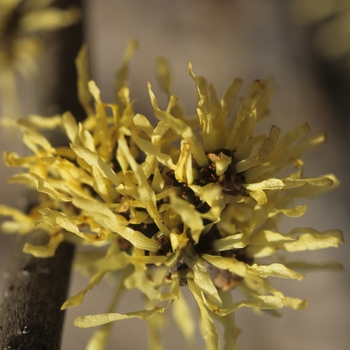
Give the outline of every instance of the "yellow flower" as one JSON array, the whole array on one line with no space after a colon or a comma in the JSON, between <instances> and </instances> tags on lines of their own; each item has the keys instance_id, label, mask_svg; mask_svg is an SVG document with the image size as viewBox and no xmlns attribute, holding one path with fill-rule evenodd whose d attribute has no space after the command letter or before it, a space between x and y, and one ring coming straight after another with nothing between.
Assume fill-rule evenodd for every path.
<instances>
[{"instance_id":1,"label":"yellow flower","mask_svg":"<svg viewBox=\"0 0 350 350\"><path fill-rule=\"evenodd\" d=\"M13 217L3 225L4 232L26 234L37 224L49 234L50 240L46 247L27 245L23 250L38 257L52 256L63 239L79 244L92 245L95 249L79 253L76 260L76 267L91 277L87 287L64 302L63 309L79 305L83 302L85 294L107 276L115 277L118 284L108 313L78 317L74 323L79 327L101 326L89 343L87 349L104 348L111 322L135 317L148 321L152 348L159 348L158 326L167 308L174 308L173 316L190 347L196 323L191 315L180 286L188 286L200 310L202 332L208 349L221 349L221 341L216 328L217 318L224 326L224 348L235 349L239 331L234 324L233 311L243 307L273 311L286 307L301 309L306 306L306 301L286 296L267 281L267 277L287 278L300 280L305 277L275 255L277 251L291 252L337 247L342 241L342 233L336 230L321 232L308 228L296 228L287 233L278 232L278 218L282 215L297 217L304 214L307 206L293 205L295 199L319 195L336 187L339 183L333 175L311 178L303 178L303 163L299 158L304 152L324 143L324 134L305 136L309 130L307 124L302 124L281 137L279 129L273 125L268 135L255 135L255 124L266 116L271 92L268 81L257 81L237 108L235 104L242 82L237 78L233 81L221 100L217 98L214 88L201 77L195 76L189 64L189 72L198 92L197 118L188 118L178 104L178 98L172 95L169 70L164 59L159 60L157 70L162 87L169 97L167 109L161 110L149 85L149 93L158 123L154 127L146 116L134 113L126 82L128 63L137 45L132 41L118 74L119 103L102 103L97 85L87 77L84 49L78 59L80 99L87 113L87 119L78 125L70 113L44 120L36 116L17 123L24 134L24 142L34 154L24 158L14 153L5 153L5 162L10 166L21 166L29 171L12 177L9 181L23 183L36 189L41 195L41 202L26 215L5 206L0 207L0 214ZM145 309L121 313L115 312L120 295L128 289L138 289L144 297ZM39 127L64 128L70 142L70 147L55 148L38 131ZM233 288L238 288L248 296L242 300L231 294ZM289 175L280 177L280 171L291 165L296 168ZM93 98L94 108L90 105L90 93Z\"/></svg>"},{"instance_id":2,"label":"yellow flower","mask_svg":"<svg viewBox=\"0 0 350 350\"><path fill-rule=\"evenodd\" d=\"M0 93L2 96L3 114L12 115L19 112L13 109L18 105L16 98L16 74L20 74L26 77L37 70L36 63L36 59L42 48L42 42L37 34L40 32L47 32L59 29L70 25L76 22L80 16L80 11L76 8L71 8L66 10L50 7L51 0L29 0L25 1L17 0L0 0Z\"/></svg>"}]
</instances>

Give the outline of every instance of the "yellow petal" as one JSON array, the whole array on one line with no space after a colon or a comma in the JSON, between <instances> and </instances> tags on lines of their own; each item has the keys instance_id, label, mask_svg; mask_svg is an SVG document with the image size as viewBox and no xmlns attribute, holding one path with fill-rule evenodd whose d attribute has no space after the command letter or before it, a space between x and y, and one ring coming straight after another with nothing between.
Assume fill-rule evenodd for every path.
<instances>
[{"instance_id":1,"label":"yellow petal","mask_svg":"<svg viewBox=\"0 0 350 350\"><path fill-rule=\"evenodd\" d=\"M307 301L296 298L292 298L287 296L285 296L283 302L285 307L288 307L294 310L300 310L304 309L308 306L308 302Z\"/></svg>"},{"instance_id":2,"label":"yellow petal","mask_svg":"<svg viewBox=\"0 0 350 350\"><path fill-rule=\"evenodd\" d=\"M68 196L60 193L51 186L48 182L43 179L38 175L33 173L30 174L33 179L33 181L36 186L38 192L41 192L47 194L57 201L70 202L71 198Z\"/></svg>"},{"instance_id":3,"label":"yellow petal","mask_svg":"<svg viewBox=\"0 0 350 350\"><path fill-rule=\"evenodd\" d=\"M69 232L71 232L84 239L84 240L93 241L95 240L96 235L91 234L87 234L80 231L78 227L69 216L61 212L49 209L49 208L40 209L40 213L44 216L40 221L44 221L47 225L49 223L52 228L56 228L60 227L64 229Z\"/></svg>"},{"instance_id":4,"label":"yellow petal","mask_svg":"<svg viewBox=\"0 0 350 350\"><path fill-rule=\"evenodd\" d=\"M108 271L109 270L102 270L104 271L100 271L93 276L90 280L88 286L84 288L81 292L77 293L76 295L69 298L65 301L61 308L61 310L65 310L65 309L73 307L78 306L83 302L86 292L90 290L95 286L100 283L100 282L105 275Z\"/></svg>"},{"instance_id":5,"label":"yellow petal","mask_svg":"<svg viewBox=\"0 0 350 350\"><path fill-rule=\"evenodd\" d=\"M193 131L191 127L181 120L173 117L170 113L162 111L158 108L157 102L153 92L152 92L150 84L148 84L149 88L149 94L151 98L152 105L155 111L155 115L161 120L165 122L179 135L190 144L193 156L197 162L201 166L206 166L208 163L205 153L198 141L196 136Z\"/></svg>"},{"instance_id":6,"label":"yellow petal","mask_svg":"<svg viewBox=\"0 0 350 350\"><path fill-rule=\"evenodd\" d=\"M219 155L219 160L215 163L216 167L216 175L219 176L220 176L225 173L228 167L232 162L232 158L228 156L227 157L224 153L220 152Z\"/></svg>"},{"instance_id":7,"label":"yellow petal","mask_svg":"<svg viewBox=\"0 0 350 350\"><path fill-rule=\"evenodd\" d=\"M304 233L299 236L298 239L293 242L287 242L283 244L281 248L289 252L294 252L308 250L315 250L328 248L333 247L338 247L343 241L343 236L341 231L337 230L331 230L323 232L319 232L315 230L310 229L304 230L300 230L296 229L292 231L298 232L303 231L309 231L308 233Z\"/></svg>"},{"instance_id":8,"label":"yellow petal","mask_svg":"<svg viewBox=\"0 0 350 350\"><path fill-rule=\"evenodd\" d=\"M78 126L78 133L79 139L82 145L92 152L96 152L95 144L93 136L90 133L83 125L84 124L79 123Z\"/></svg>"},{"instance_id":9,"label":"yellow petal","mask_svg":"<svg viewBox=\"0 0 350 350\"><path fill-rule=\"evenodd\" d=\"M225 344L223 350L238 350L236 342L239 335L241 331L235 325L234 317L234 313L233 313L222 316L217 317L217 320L223 325L224 331L224 336ZM230 291L226 292L219 292L220 296L223 301L224 309L232 305L232 297Z\"/></svg>"},{"instance_id":10,"label":"yellow petal","mask_svg":"<svg viewBox=\"0 0 350 350\"><path fill-rule=\"evenodd\" d=\"M144 132L150 137L152 137L154 130L153 126L152 125L148 119L144 116L140 114L136 114L133 119L133 121L136 127L140 130Z\"/></svg>"},{"instance_id":11,"label":"yellow petal","mask_svg":"<svg viewBox=\"0 0 350 350\"><path fill-rule=\"evenodd\" d=\"M152 286L150 282L146 277L145 273L142 269L141 271L137 271L132 274L127 278L126 279L124 283L126 288L130 290L131 289L138 289L151 301L153 301L162 300L161 295L161 294L157 289Z\"/></svg>"},{"instance_id":12,"label":"yellow petal","mask_svg":"<svg viewBox=\"0 0 350 350\"><path fill-rule=\"evenodd\" d=\"M157 307L151 310L144 310L122 314L116 313L98 314L94 315L80 316L74 320L74 325L81 328L86 328L98 326L108 323L116 321L134 318L138 318L143 320L147 319L156 313L163 313L167 307Z\"/></svg>"},{"instance_id":13,"label":"yellow petal","mask_svg":"<svg viewBox=\"0 0 350 350\"><path fill-rule=\"evenodd\" d=\"M243 234L241 233L236 233L223 238L214 240L212 243L212 248L216 251L225 251L233 249L240 249L245 247L246 246L243 240Z\"/></svg>"},{"instance_id":14,"label":"yellow petal","mask_svg":"<svg viewBox=\"0 0 350 350\"><path fill-rule=\"evenodd\" d=\"M223 304L222 303L218 293L218 291L213 282L206 269L201 263L197 262L192 268L193 270L194 276L193 280L197 287L210 298L212 298L219 305Z\"/></svg>"},{"instance_id":15,"label":"yellow petal","mask_svg":"<svg viewBox=\"0 0 350 350\"><path fill-rule=\"evenodd\" d=\"M74 117L73 116L70 112L67 112L63 114L62 118L63 126L69 139L73 144L77 144L79 143L78 134L78 125Z\"/></svg>"},{"instance_id":16,"label":"yellow petal","mask_svg":"<svg viewBox=\"0 0 350 350\"><path fill-rule=\"evenodd\" d=\"M157 59L156 66L156 73L160 83L161 88L167 93L170 95L171 93L171 77L170 72L169 65L167 61L164 57L160 57Z\"/></svg>"},{"instance_id":17,"label":"yellow petal","mask_svg":"<svg viewBox=\"0 0 350 350\"><path fill-rule=\"evenodd\" d=\"M48 116L43 117L38 115L29 115L26 119L31 125L37 129L47 129L52 130L57 128L57 127L62 125L62 119L60 115L58 115L47 117Z\"/></svg>"},{"instance_id":18,"label":"yellow petal","mask_svg":"<svg viewBox=\"0 0 350 350\"><path fill-rule=\"evenodd\" d=\"M180 215L183 222L185 224L191 229L191 236L195 243L198 243L200 235L204 228L203 221L199 212L191 205L186 201L176 197L173 194L171 197L171 207L174 211Z\"/></svg>"},{"instance_id":19,"label":"yellow petal","mask_svg":"<svg viewBox=\"0 0 350 350\"><path fill-rule=\"evenodd\" d=\"M226 258L219 256L215 256L207 254L202 254L202 256L206 261L220 269L227 270L239 276L244 277L246 273L247 269L246 264L237 260L234 258Z\"/></svg>"},{"instance_id":20,"label":"yellow petal","mask_svg":"<svg viewBox=\"0 0 350 350\"><path fill-rule=\"evenodd\" d=\"M24 15L21 21L21 25L24 31L29 32L34 32L43 30L48 31L54 30L71 25L79 20L81 16L81 12L78 7L72 7L67 10L63 10L56 8L45 8L40 10L32 11Z\"/></svg>"},{"instance_id":21,"label":"yellow petal","mask_svg":"<svg viewBox=\"0 0 350 350\"><path fill-rule=\"evenodd\" d=\"M307 134L310 130L308 123L304 122L293 129L287 132L284 136L279 139L273 151L272 150L271 156L273 156L285 150L294 142L299 139L303 136Z\"/></svg>"},{"instance_id":22,"label":"yellow petal","mask_svg":"<svg viewBox=\"0 0 350 350\"><path fill-rule=\"evenodd\" d=\"M247 184L248 185L243 184L243 185L246 189L250 191L267 190L279 190L285 187L283 180L274 178L271 178L271 179L260 181L262 182L257 183ZM302 185L301 183L300 186Z\"/></svg>"},{"instance_id":23,"label":"yellow petal","mask_svg":"<svg viewBox=\"0 0 350 350\"><path fill-rule=\"evenodd\" d=\"M94 166L100 170L105 176L107 178L112 181L113 185L118 185L120 182L120 180L112 168L105 162L96 153L83 146L71 144L71 147L76 154L91 166Z\"/></svg>"},{"instance_id":24,"label":"yellow petal","mask_svg":"<svg viewBox=\"0 0 350 350\"><path fill-rule=\"evenodd\" d=\"M281 297L266 295L257 296L240 302L234 303L226 309L219 308L214 305L207 303L211 310L221 316L224 316L235 311L240 308L245 307L261 309L279 309L283 308L284 304L283 305L284 301Z\"/></svg>"},{"instance_id":25,"label":"yellow petal","mask_svg":"<svg viewBox=\"0 0 350 350\"><path fill-rule=\"evenodd\" d=\"M108 323L100 327L93 335L90 339L86 347L86 350L104 349L107 345L112 328L112 324ZM125 290L124 284L123 283L125 278L129 272L125 269L119 276L119 283L114 293L112 300L108 309L108 312L113 312L117 305L122 295Z\"/></svg>"},{"instance_id":26,"label":"yellow petal","mask_svg":"<svg viewBox=\"0 0 350 350\"><path fill-rule=\"evenodd\" d=\"M192 349L194 344L195 337L196 323L194 319L189 305L187 304L185 296L181 292L177 301L174 303L172 308L174 319L177 325L184 336L186 341L186 346L188 349Z\"/></svg>"},{"instance_id":27,"label":"yellow petal","mask_svg":"<svg viewBox=\"0 0 350 350\"><path fill-rule=\"evenodd\" d=\"M4 205L0 205L0 215L3 216L11 216L15 221L20 222L32 222L32 219L25 214L21 211L17 209Z\"/></svg>"},{"instance_id":28,"label":"yellow petal","mask_svg":"<svg viewBox=\"0 0 350 350\"><path fill-rule=\"evenodd\" d=\"M264 191L260 189L258 189L250 192L250 196L255 199L258 205L261 206L265 205L267 202L267 197Z\"/></svg>"},{"instance_id":29,"label":"yellow petal","mask_svg":"<svg viewBox=\"0 0 350 350\"><path fill-rule=\"evenodd\" d=\"M78 79L77 83L78 91L78 98L80 103L84 108L87 115L92 115L93 113L91 106L91 96L88 88L89 76L89 69L87 55L87 46L83 45L79 51L75 63L77 70Z\"/></svg>"},{"instance_id":30,"label":"yellow petal","mask_svg":"<svg viewBox=\"0 0 350 350\"><path fill-rule=\"evenodd\" d=\"M37 154L41 154L43 150L49 154L51 154L50 155L54 153L54 149L51 145L49 141L35 129L27 122L25 120L19 119L17 123L19 127L23 132L24 133L23 138L23 143L31 150L35 153Z\"/></svg>"},{"instance_id":31,"label":"yellow petal","mask_svg":"<svg viewBox=\"0 0 350 350\"><path fill-rule=\"evenodd\" d=\"M284 209L280 209L278 210L287 216L292 217L299 217L305 214L306 210L307 210L307 206L306 205L300 206L302 205L291 208Z\"/></svg>"},{"instance_id":32,"label":"yellow petal","mask_svg":"<svg viewBox=\"0 0 350 350\"><path fill-rule=\"evenodd\" d=\"M150 251L157 251L159 247L156 241L149 238L140 232L125 226L128 224L125 218L121 215L116 214L111 211L106 205L100 202L93 200L85 198L81 198L75 197L72 202L74 206L83 210L102 226L112 232L116 232L131 243L137 248L144 249Z\"/></svg>"},{"instance_id":33,"label":"yellow petal","mask_svg":"<svg viewBox=\"0 0 350 350\"><path fill-rule=\"evenodd\" d=\"M273 125L270 130L269 136L266 138L263 144L259 150L257 157L262 161L266 159L270 154L274 148L278 140L280 132L280 129Z\"/></svg>"},{"instance_id":34,"label":"yellow petal","mask_svg":"<svg viewBox=\"0 0 350 350\"><path fill-rule=\"evenodd\" d=\"M164 188L165 182L160 171L158 164L157 163L154 169L154 174L151 187L155 194L160 193L161 193Z\"/></svg>"},{"instance_id":35,"label":"yellow petal","mask_svg":"<svg viewBox=\"0 0 350 350\"><path fill-rule=\"evenodd\" d=\"M185 248L189 241L187 234L185 229L181 234L179 234L175 232L171 232L170 234L170 238L171 244L173 251L179 251L179 253L181 249Z\"/></svg>"},{"instance_id":36,"label":"yellow petal","mask_svg":"<svg viewBox=\"0 0 350 350\"><path fill-rule=\"evenodd\" d=\"M44 246L38 246L27 243L24 245L23 252L26 253L32 254L34 256L38 258L47 258L55 256L55 252L60 243L64 240L64 236L63 233L58 233L60 234L55 234L51 236L48 244Z\"/></svg>"},{"instance_id":37,"label":"yellow petal","mask_svg":"<svg viewBox=\"0 0 350 350\"><path fill-rule=\"evenodd\" d=\"M190 144L182 140L181 145L181 151L179 159L175 169L175 178L180 182L184 182L190 185L193 183L192 159Z\"/></svg>"},{"instance_id":38,"label":"yellow petal","mask_svg":"<svg viewBox=\"0 0 350 350\"><path fill-rule=\"evenodd\" d=\"M33 230L34 224L33 219L25 214L19 210L4 205L0 205L0 216L10 216L13 221L3 221L1 224L1 231L6 234L25 234L30 232Z\"/></svg>"},{"instance_id":39,"label":"yellow petal","mask_svg":"<svg viewBox=\"0 0 350 350\"><path fill-rule=\"evenodd\" d=\"M126 158L137 179L138 183L137 189L139 194L140 200L144 203L146 207L148 212L153 219L158 220L159 218L159 213L157 207L156 201L156 197L154 192L150 186L142 170L141 166L139 166L132 155L128 146L125 139L121 138L119 141L119 148Z\"/></svg>"},{"instance_id":40,"label":"yellow petal","mask_svg":"<svg viewBox=\"0 0 350 350\"><path fill-rule=\"evenodd\" d=\"M18 166L27 166L27 168L30 164L32 162L35 160L35 156L23 157L25 158L20 157L17 153L13 152L9 152L5 151L3 154L3 159L6 165L15 167Z\"/></svg>"},{"instance_id":41,"label":"yellow petal","mask_svg":"<svg viewBox=\"0 0 350 350\"><path fill-rule=\"evenodd\" d=\"M342 231L336 230L332 230L321 232L311 228L297 228L292 230L289 234L283 235L273 232L265 230L255 234L249 239L251 243L249 244L247 249L249 253L256 257L262 257L272 255L278 250L285 250L289 252L295 252L309 250L315 250L333 247L338 247L343 241Z\"/></svg>"},{"instance_id":42,"label":"yellow petal","mask_svg":"<svg viewBox=\"0 0 350 350\"><path fill-rule=\"evenodd\" d=\"M284 242L288 242L296 240L293 237L268 230L263 230L256 233L249 237L249 240L250 244L255 245L264 246L269 244L270 243L283 244Z\"/></svg>"},{"instance_id":43,"label":"yellow petal","mask_svg":"<svg viewBox=\"0 0 350 350\"><path fill-rule=\"evenodd\" d=\"M201 319L201 327L204 339L205 339L206 347L207 350L220 350L219 343L219 337L215 325L204 304L201 293L195 282L189 279L188 284L189 288L193 295L198 305L200 311Z\"/></svg>"},{"instance_id":44,"label":"yellow petal","mask_svg":"<svg viewBox=\"0 0 350 350\"><path fill-rule=\"evenodd\" d=\"M159 162L160 162L165 165L170 169L175 169L175 166L170 156L167 154L162 153L159 147L153 144L149 141L143 139L139 137L132 133L130 133L132 138L138 146L141 149L148 155L155 156ZM126 129L121 128L121 132L122 131L126 134L130 134Z\"/></svg>"},{"instance_id":45,"label":"yellow petal","mask_svg":"<svg viewBox=\"0 0 350 350\"><path fill-rule=\"evenodd\" d=\"M260 265L254 264L250 266L247 267L249 271L254 273L260 277L264 278L268 277L289 278L293 279L302 280L305 276L297 272L291 270L286 267L282 264L276 263L272 263L274 264L266 265Z\"/></svg>"},{"instance_id":46,"label":"yellow petal","mask_svg":"<svg viewBox=\"0 0 350 350\"><path fill-rule=\"evenodd\" d=\"M127 49L125 54L121 65L117 72L116 77L116 90L117 92L121 90L121 88L127 85L127 79L129 72L129 62L132 57L136 51L138 47L138 43L136 39L131 39L128 43Z\"/></svg>"},{"instance_id":47,"label":"yellow petal","mask_svg":"<svg viewBox=\"0 0 350 350\"><path fill-rule=\"evenodd\" d=\"M309 197L319 196L332 190L338 187L340 184L339 180L332 174L327 174L329 175L322 176L322 178L324 182L320 185L315 185L307 182L301 187L299 187L295 189L293 189L293 193L291 193L292 198L304 197L311 198ZM328 180L325 179L328 178Z\"/></svg>"}]
</instances>

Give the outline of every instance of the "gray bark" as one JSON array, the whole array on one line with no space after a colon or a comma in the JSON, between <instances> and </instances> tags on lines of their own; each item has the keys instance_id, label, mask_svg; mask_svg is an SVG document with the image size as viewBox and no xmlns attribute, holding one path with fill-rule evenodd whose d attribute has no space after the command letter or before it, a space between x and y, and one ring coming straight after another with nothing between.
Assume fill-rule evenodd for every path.
<instances>
[{"instance_id":1,"label":"gray bark","mask_svg":"<svg viewBox=\"0 0 350 350\"><path fill-rule=\"evenodd\" d=\"M22 252L24 244L28 242L41 246L47 242L47 233L36 231L28 235L18 237L15 243L9 263L9 267L0 314L1 323L0 330L0 339L1 349L12 350L30 350L54 350L60 348L61 336L64 314L60 309L66 298L74 249L72 245L64 243L59 246L54 257L41 259Z\"/></svg>"}]
</instances>

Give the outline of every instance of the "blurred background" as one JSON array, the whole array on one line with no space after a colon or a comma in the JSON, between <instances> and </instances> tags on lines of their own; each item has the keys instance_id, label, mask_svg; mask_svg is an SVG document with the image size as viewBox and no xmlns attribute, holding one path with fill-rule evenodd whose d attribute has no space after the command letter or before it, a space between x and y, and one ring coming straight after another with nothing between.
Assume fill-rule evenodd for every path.
<instances>
[{"instance_id":1,"label":"blurred background","mask_svg":"<svg viewBox=\"0 0 350 350\"><path fill-rule=\"evenodd\" d=\"M342 184L341 188L320 198L307 201L308 211L304 217L284 222L286 231L292 226L311 226L321 231L334 228L342 230L347 243L348 237L350 194L349 178L350 96L350 0L249 0L176 0L172 1L152 0L86 0L86 40L89 48L92 77L102 91L102 99L106 102L114 102L114 74L123 56L128 40L136 37L141 46L132 61L130 79L131 97L138 99L134 110L148 116L153 115L147 92L146 82L150 81L157 95L161 94L157 88L154 71L156 58L161 54L170 61L174 78L173 90L188 113L195 112L195 92L192 80L188 76L187 63L191 60L195 75L204 75L216 88L220 97L235 76L244 79L243 96L255 79L272 78L276 89L271 105L271 116L262 123L267 130L273 123L282 128L282 134L305 120L309 123L312 131L327 129L328 140L326 146L305 155L305 176L310 177L335 172ZM242 331L238 343L242 350L311 350L348 349L350 342L350 276L349 245L344 243L340 248L300 254L288 258L295 260L302 259L310 262L339 261L345 267L343 272L310 272L303 281L274 281L274 285L288 295L309 300L309 307L302 311L283 310L283 317L277 318L267 315L255 315L249 308L236 311L236 324ZM67 311L62 350L83 350L93 331L75 328L72 323L76 316L103 312L112 290L106 281L88 294L82 307ZM114 331L108 349L147 349L146 327L142 321L123 321L114 325ZM11 171L0 164L0 202L21 208L27 202L20 189L5 182ZM35 87L40 77L30 82L23 82L20 87L24 114L35 113ZM166 350L183 349L183 340L170 321L164 325ZM2 235L0 239L0 270L5 271L13 238ZM20 138L10 137L1 131L0 150L21 151ZM122 310L138 309L142 305L138 293L130 293L122 299ZM87 283L86 279L74 272L69 294L73 295ZM204 344L198 332L197 350L204 349Z\"/></svg>"}]
</instances>

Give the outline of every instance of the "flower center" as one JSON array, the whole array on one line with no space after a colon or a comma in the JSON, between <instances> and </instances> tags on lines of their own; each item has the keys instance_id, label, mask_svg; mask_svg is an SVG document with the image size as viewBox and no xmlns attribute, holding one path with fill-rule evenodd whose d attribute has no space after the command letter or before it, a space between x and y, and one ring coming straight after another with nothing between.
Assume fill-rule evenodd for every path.
<instances>
[{"instance_id":1,"label":"flower center","mask_svg":"<svg viewBox=\"0 0 350 350\"><path fill-rule=\"evenodd\" d=\"M209 165L205 167L200 167L199 172L199 183L203 185L210 183L218 183L222 188L224 193L230 195L240 195L247 196L246 190L242 187L242 183L245 183L244 175L236 174L234 167L234 153L227 149L220 149L206 154L209 161Z\"/></svg>"}]
</instances>

